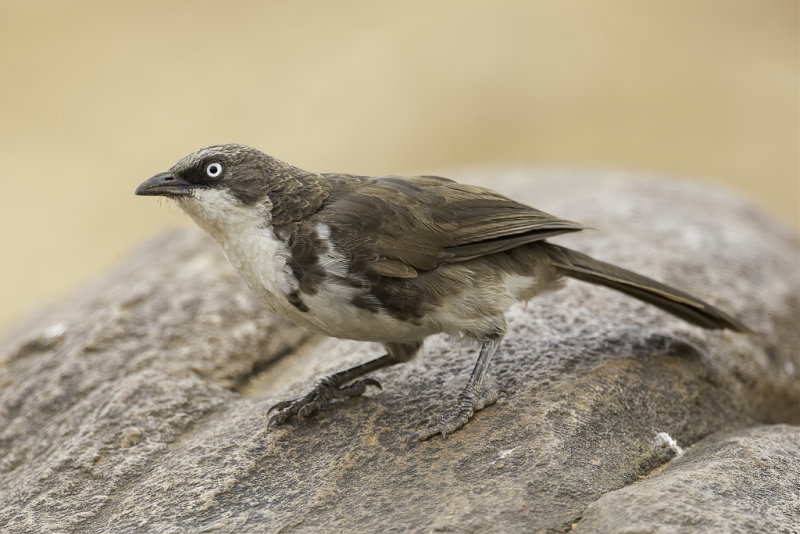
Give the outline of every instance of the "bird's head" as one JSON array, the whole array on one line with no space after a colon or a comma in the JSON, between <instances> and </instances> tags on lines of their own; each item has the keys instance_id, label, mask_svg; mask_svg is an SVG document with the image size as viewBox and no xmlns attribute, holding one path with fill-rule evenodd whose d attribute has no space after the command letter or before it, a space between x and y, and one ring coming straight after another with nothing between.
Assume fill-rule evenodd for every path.
<instances>
[{"instance_id":1,"label":"bird's head","mask_svg":"<svg viewBox=\"0 0 800 534\"><path fill-rule=\"evenodd\" d=\"M264 198L270 187L269 180L271 171L286 165L256 149L243 145L227 144L207 147L187 155L181 159L168 170L156 175L139 185L135 191L137 195L153 196L157 195L175 199L182 199L196 197L203 192L215 191L228 194L244 205L251 204Z\"/></svg>"},{"instance_id":2,"label":"bird's head","mask_svg":"<svg viewBox=\"0 0 800 534\"><path fill-rule=\"evenodd\" d=\"M282 199L303 191L305 178L313 175L293 167L256 149L244 145L226 144L207 147L183 157L168 170L152 177L139 185L135 191L136 195L153 196L163 196L172 199L202 227L212 233L213 229L236 223L242 222L242 218L259 218L260 224L268 223L273 215L273 205L280 193Z\"/></svg>"}]
</instances>

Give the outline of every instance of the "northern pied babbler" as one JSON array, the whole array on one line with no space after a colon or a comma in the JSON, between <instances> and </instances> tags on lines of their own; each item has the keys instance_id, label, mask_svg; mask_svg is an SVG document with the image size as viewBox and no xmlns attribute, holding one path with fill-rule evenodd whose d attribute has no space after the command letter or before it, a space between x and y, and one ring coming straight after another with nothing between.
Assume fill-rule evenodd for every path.
<instances>
[{"instance_id":1,"label":"northern pied babbler","mask_svg":"<svg viewBox=\"0 0 800 534\"><path fill-rule=\"evenodd\" d=\"M361 395L369 385L381 386L374 378L359 378L373 371L414 358L427 336L439 333L461 334L481 344L475 368L454 406L443 415L423 422L408 440L424 440L436 434L448 435L463 426L476 411L496 402L501 393L480 388L490 362L507 329L503 313L516 301L525 301L541 293L558 289L564 276L612 288L656 306L700 327L745 332L748 328L726 313L687 293L581 253L547 242L546 238L584 229L580 224L560 219L487 189L432 176L404 177L392 176L370 177L304 171L242 144L210 146L181 158L173 167L140 184L135 194L170 197L222 246L224 253L252 290L270 309L309 329L333 337L382 343L387 354L324 378L304 396L276 404L268 425L309 416L330 400Z\"/></svg>"}]
</instances>

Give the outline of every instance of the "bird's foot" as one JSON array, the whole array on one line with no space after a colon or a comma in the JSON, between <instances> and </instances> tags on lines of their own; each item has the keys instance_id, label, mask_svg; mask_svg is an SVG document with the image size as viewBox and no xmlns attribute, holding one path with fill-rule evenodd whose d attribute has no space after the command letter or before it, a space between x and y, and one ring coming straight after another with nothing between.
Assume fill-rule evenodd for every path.
<instances>
[{"instance_id":1,"label":"bird's foot","mask_svg":"<svg viewBox=\"0 0 800 534\"><path fill-rule=\"evenodd\" d=\"M407 438L407 443L426 440L437 434L441 434L445 438L466 424L475 412L495 403L502 397L507 396L504 390L495 390L487 391L479 395L471 389L465 389L459 396L455 405L444 415L424 419L417 424L418 429Z\"/></svg>"},{"instance_id":2,"label":"bird's foot","mask_svg":"<svg viewBox=\"0 0 800 534\"><path fill-rule=\"evenodd\" d=\"M353 397L362 395L370 384L382 390L380 382L373 378L366 378L343 385L333 376L324 378L305 395L296 399L278 402L268 410L267 415L276 410L278 411L268 419L267 428L275 424L283 424L294 416L300 419L309 417L319 410L323 405L332 400Z\"/></svg>"}]
</instances>

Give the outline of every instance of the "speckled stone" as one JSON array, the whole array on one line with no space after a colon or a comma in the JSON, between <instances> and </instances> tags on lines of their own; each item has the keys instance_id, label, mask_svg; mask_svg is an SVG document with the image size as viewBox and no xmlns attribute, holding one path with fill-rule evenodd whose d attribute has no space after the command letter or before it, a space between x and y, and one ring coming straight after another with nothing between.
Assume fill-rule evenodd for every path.
<instances>
[{"instance_id":1,"label":"speckled stone","mask_svg":"<svg viewBox=\"0 0 800 534\"><path fill-rule=\"evenodd\" d=\"M658 474L604 495L588 507L574 533L591 532L660 532L791 533L800 531L800 426L772 425L741 429L728 433L714 434L698 442Z\"/></svg>"},{"instance_id":2,"label":"speckled stone","mask_svg":"<svg viewBox=\"0 0 800 534\"><path fill-rule=\"evenodd\" d=\"M571 281L563 290L514 307L508 314L509 332L492 364L488 385L508 390L508 399L481 412L455 435L409 447L403 441L419 418L441 412L459 394L477 355L477 347L441 336L430 338L416 362L377 372L385 391L334 405L310 419L267 431L266 409L277 400L302 393L320 376L379 354L376 345L319 338L268 314L226 263L216 245L194 229L163 235L148 243L112 273L16 326L0 343L0 525L7 532L569 532L707 531L714 518L726 514L719 531L797 531L797 459L800 389L800 239L734 194L707 186L615 172L496 170L461 174L463 181L482 183L553 214L597 228L553 240L690 291L730 312L759 333L753 336L705 331L610 290ZM753 513L761 502L753 496L776 503L761 524Z\"/></svg>"}]
</instances>

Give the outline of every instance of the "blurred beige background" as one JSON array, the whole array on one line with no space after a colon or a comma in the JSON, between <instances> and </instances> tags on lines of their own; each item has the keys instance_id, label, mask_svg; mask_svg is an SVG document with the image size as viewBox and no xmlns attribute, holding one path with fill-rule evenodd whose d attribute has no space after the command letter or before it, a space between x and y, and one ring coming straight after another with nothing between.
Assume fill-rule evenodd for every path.
<instances>
[{"instance_id":1,"label":"blurred beige background","mask_svg":"<svg viewBox=\"0 0 800 534\"><path fill-rule=\"evenodd\" d=\"M306 169L376 174L432 172L477 165L510 164L629 168L729 184L796 228L800 219L798 4L797 0L409 1L118 2L1 0L0 5L0 165L1 327L42 300L52 299L110 267L146 237L173 225L190 224L174 207L132 195L136 184L198 147L221 142L245 142Z\"/></svg>"}]
</instances>

